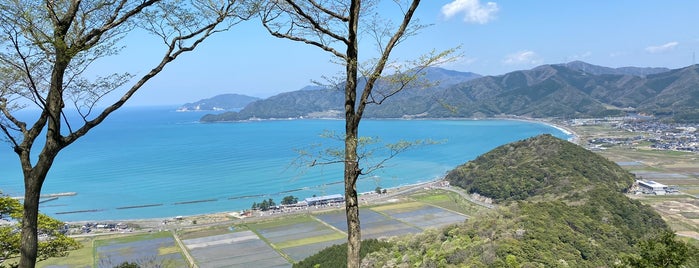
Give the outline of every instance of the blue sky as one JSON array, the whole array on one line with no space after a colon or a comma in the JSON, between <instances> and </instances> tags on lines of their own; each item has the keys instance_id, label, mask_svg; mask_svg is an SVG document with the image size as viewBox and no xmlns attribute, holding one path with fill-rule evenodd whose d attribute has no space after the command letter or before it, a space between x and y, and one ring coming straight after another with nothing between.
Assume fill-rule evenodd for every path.
<instances>
[{"instance_id":1,"label":"blue sky","mask_svg":"<svg viewBox=\"0 0 699 268\"><path fill-rule=\"evenodd\" d=\"M461 46L461 58L442 67L453 70L473 72L484 75L499 75L512 71L532 68L538 65L560 63L579 60L598 65L613 67L631 66L680 68L693 64L695 53L699 48L699 1L661 0L612 1L546 0L531 1L511 0L494 1L460 0L449 1L423 0L416 14L420 21L432 25L402 44L394 54L397 61L408 60L433 49L441 50ZM128 105L176 105L226 93L236 93L259 97L268 97L276 94L300 89L323 76L332 76L341 72L341 67L331 62L331 55L312 46L272 37L261 27L257 19L240 24L208 40L195 51L179 59L143 88ZM126 46L119 56L102 60L93 67L95 72L127 71L141 75L147 72L157 60L157 43L150 42L148 36L135 34L125 39ZM390 14L390 10L379 10L384 14ZM370 51L364 50L362 55L368 55Z\"/></svg>"}]
</instances>

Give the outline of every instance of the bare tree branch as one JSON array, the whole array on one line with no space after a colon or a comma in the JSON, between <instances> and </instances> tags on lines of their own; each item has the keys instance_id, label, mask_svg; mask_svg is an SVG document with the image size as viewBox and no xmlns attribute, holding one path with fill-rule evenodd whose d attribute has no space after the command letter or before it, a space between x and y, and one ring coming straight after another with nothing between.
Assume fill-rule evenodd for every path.
<instances>
[{"instance_id":1,"label":"bare tree branch","mask_svg":"<svg viewBox=\"0 0 699 268\"><path fill-rule=\"evenodd\" d=\"M413 0L410 6L404 16L401 24L384 48L383 52L379 58L377 64L372 73L367 79L368 79L360 98L356 113L360 117L363 115L369 96L376 82L380 77L385 67L391 52L402 37L411 20L413 15L421 0Z\"/></svg>"},{"instance_id":2,"label":"bare tree branch","mask_svg":"<svg viewBox=\"0 0 699 268\"><path fill-rule=\"evenodd\" d=\"M330 15L330 16L339 20L343 22L349 22L349 17L340 13L332 11L332 10L326 8L314 0L309 0L312 6L326 14ZM347 10L343 10L342 12L347 12Z\"/></svg>"},{"instance_id":3,"label":"bare tree branch","mask_svg":"<svg viewBox=\"0 0 699 268\"><path fill-rule=\"evenodd\" d=\"M21 267L34 267L37 259L37 239L38 205L41 189L47 174L59 152L100 123L109 115L123 105L142 86L182 54L193 50L214 33L226 30L236 24L233 19L246 19L256 12L238 13L237 6L241 0L224 0L220 1L198 0L181 1L177 0L66 0L21 1L0 1L0 28L7 36L0 36L0 78L2 89L0 107L2 114L0 130L13 145L19 157L24 177L25 191L24 212L21 221ZM113 74L92 79L83 76L87 69L96 59L116 54L119 49L114 48L115 44L141 21L149 19L160 22L144 23L156 34L164 38L166 49L160 62L149 72L137 81L116 101L92 118L95 105L108 94L125 84L131 77L127 74ZM26 98L41 108L41 112L29 128L12 114L14 108L8 104L8 99L14 100ZM82 122L78 123L72 121L66 115L65 102L71 100ZM46 133L41 145L36 147L40 152L33 154L34 144L42 133ZM154 12L161 17L148 17L149 11L158 8L166 8L161 12Z\"/></svg>"},{"instance_id":4,"label":"bare tree branch","mask_svg":"<svg viewBox=\"0 0 699 268\"><path fill-rule=\"evenodd\" d=\"M300 25L294 21L289 24L289 29L284 33L282 33L276 29L272 29L270 22L278 19L281 15L280 13L272 15L273 9L263 11L261 15L261 20L263 25L268 32L274 37L286 39L298 42L302 42L311 45L315 46L321 49L331 53L337 57L345 59L348 56L325 44L305 37L297 36L293 34L293 25Z\"/></svg>"},{"instance_id":5,"label":"bare tree branch","mask_svg":"<svg viewBox=\"0 0 699 268\"><path fill-rule=\"evenodd\" d=\"M103 110L100 114L93 119L85 122L84 126L64 137L62 142L69 144L73 142L80 137L86 134L89 130L98 125L112 113L121 107L127 101L148 81L162 71L165 66L176 59L177 57L186 52L192 51L202 42L212 34L219 32L216 28L221 22L229 16L229 12L224 12L214 21L188 34L176 37L171 40L165 54L158 65L145 75L143 76L117 101ZM195 40L189 45L184 45L184 41ZM230 8L225 11L231 11Z\"/></svg>"},{"instance_id":6,"label":"bare tree branch","mask_svg":"<svg viewBox=\"0 0 699 268\"><path fill-rule=\"evenodd\" d=\"M315 18L311 17L309 13L304 10L293 0L285 0L288 4L292 6L297 15L301 16L306 22L312 25L313 29L338 41L342 42L346 45L349 45L349 40L343 36L337 34L330 29L322 26L320 21ZM340 19L344 22L349 22L349 19ZM327 13L324 9L318 8L322 12ZM338 15L333 15L331 16L335 17ZM312 4L316 4L313 1Z\"/></svg>"}]
</instances>

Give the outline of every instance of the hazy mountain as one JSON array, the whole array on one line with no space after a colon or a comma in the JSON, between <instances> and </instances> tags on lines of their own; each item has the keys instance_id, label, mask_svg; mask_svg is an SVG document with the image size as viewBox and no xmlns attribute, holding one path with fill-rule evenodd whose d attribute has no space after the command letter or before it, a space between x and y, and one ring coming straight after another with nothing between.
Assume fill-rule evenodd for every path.
<instances>
[{"instance_id":1,"label":"hazy mountain","mask_svg":"<svg viewBox=\"0 0 699 268\"><path fill-rule=\"evenodd\" d=\"M625 74L605 74L595 75L561 65L543 65L530 70L512 72L504 75L485 77L458 84L424 98L425 102L431 102L430 109L424 111L425 117L484 117L500 115L514 115L536 117L560 117L569 118L615 116L625 115L629 110L659 116L672 116L675 120L699 121L699 76L697 65L644 76Z\"/></svg>"},{"instance_id":2,"label":"hazy mountain","mask_svg":"<svg viewBox=\"0 0 699 268\"><path fill-rule=\"evenodd\" d=\"M258 98L244 95L236 94L221 94L207 99L203 99L193 103L187 103L178 108L179 111L189 111L212 110L239 110L243 108L250 103L260 99Z\"/></svg>"},{"instance_id":3,"label":"hazy mountain","mask_svg":"<svg viewBox=\"0 0 699 268\"><path fill-rule=\"evenodd\" d=\"M460 83L482 77L481 75L475 73L469 72L463 72L445 69L443 68L434 67L426 69L423 78L428 81L437 82L436 87L440 87L444 88Z\"/></svg>"},{"instance_id":4,"label":"hazy mountain","mask_svg":"<svg viewBox=\"0 0 699 268\"><path fill-rule=\"evenodd\" d=\"M587 73L595 75L613 74L618 75L625 75L646 76L651 74L655 74L669 71L670 69L666 68L648 67L644 68L638 67L627 67L613 68L600 66L587 63L580 61L575 61L567 63L561 65L574 70L578 70Z\"/></svg>"},{"instance_id":5,"label":"hazy mountain","mask_svg":"<svg viewBox=\"0 0 699 268\"><path fill-rule=\"evenodd\" d=\"M216 115L212 114L207 115L202 118L204 122L245 120L253 118L267 119L271 118L328 117L340 117L343 113L344 93L341 89L343 84L333 88L314 86L305 87L300 90L278 94L269 98L252 103L239 112L228 112ZM421 107L422 103L421 98L435 90L440 90L467 81L481 77L477 74L469 72L461 72L432 67L425 71L418 84L429 84L428 90L421 87L411 87L392 97L390 101L379 106L373 105L367 111L368 117L392 117L398 113L412 113L426 109L428 107ZM374 91L379 94L385 91L385 83L379 81ZM360 90L365 84L364 79L359 79L358 84Z\"/></svg>"},{"instance_id":6,"label":"hazy mountain","mask_svg":"<svg viewBox=\"0 0 699 268\"><path fill-rule=\"evenodd\" d=\"M368 105L365 116L369 118L435 118L488 117L502 115L513 115L535 117L556 117L569 118L621 116L629 112L635 112L670 118L680 121L699 121L699 65L673 70L661 68L608 68L580 62L573 62L566 64L544 65L528 70L515 71L503 75L480 77L476 74L452 71L439 68L429 69L423 78L428 87L415 87L406 89L380 105ZM221 121L244 120L251 118L284 118L341 116L343 98L341 90L322 89L290 92L259 101L237 113L226 113L218 115L207 115L201 121ZM378 97L386 88L383 83L378 83L375 93ZM360 79L359 89L364 85Z\"/></svg>"}]
</instances>

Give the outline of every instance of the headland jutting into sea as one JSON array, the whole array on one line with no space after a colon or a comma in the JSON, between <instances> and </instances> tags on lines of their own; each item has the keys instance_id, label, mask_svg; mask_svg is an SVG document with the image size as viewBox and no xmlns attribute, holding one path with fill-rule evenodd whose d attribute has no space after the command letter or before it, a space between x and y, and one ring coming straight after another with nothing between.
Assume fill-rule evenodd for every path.
<instances>
[{"instance_id":1,"label":"headland jutting into sea","mask_svg":"<svg viewBox=\"0 0 699 268\"><path fill-rule=\"evenodd\" d=\"M279 202L284 196L291 195L302 198L342 193L342 170L340 165L309 168L305 165L294 164L299 151L319 143L340 148L336 140L319 137L326 130L342 132L342 120L285 120L208 124L197 123L201 113L191 112L184 113L160 107L156 108L127 108L61 153L47 179L43 193L76 192L74 196L60 198L41 204L41 212L65 221L138 219L172 217L178 215L193 215L249 209L252 203L271 198ZM376 187L389 188L436 180L448 171L500 145L544 133L550 133L562 138L569 138L570 134L547 123L496 119L470 120L369 120L363 121L360 135L374 137L388 143L406 140L432 139L440 143L410 150L387 162L384 168L360 180L358 187L359 192L372 192ZM23 188L19 166L12 161L3 161L0 165L0 176L6 178L0 186L4 194L21 197ZM0 154L3 159L13 159L10 150L3 150Z\"/></svg>"}]
</instances>

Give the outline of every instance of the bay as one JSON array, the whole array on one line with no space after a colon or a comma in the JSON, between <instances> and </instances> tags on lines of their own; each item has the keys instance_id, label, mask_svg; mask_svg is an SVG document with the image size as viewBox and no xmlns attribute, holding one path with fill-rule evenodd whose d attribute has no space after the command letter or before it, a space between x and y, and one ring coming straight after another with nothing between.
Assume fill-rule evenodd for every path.
<instances>
[{"instance_id":1,"label":"bay","mask_svg":"<svg viewBox=\"0 0 699 268\"><path fill-rule=\"evenodd\" d=\"M344 122L340 120L275 120L225 123L199 123L202 112L176 112L173 107L126 107L116 113L99 126L60 153L48 175L42 194L74 192L74 196L64 196L41 203L40 211L64 221L94 220L114 220L169 217L248 209L252 203L272 198L279 203L284 196L293 195L301 199L309 197L342 193L342 165L299 166L293 163L299 156L297 150L306 149L315 144L334 146L332 139L320 137L325 130L343 134ZM360 129L360 135L378 138L387 143L427 139L440 142L432 145L416 147L386 162L383 168L361 178L358 184L358 192L369 192L378 187L389 188L429 181L443 177L446 172L500 145L545 133L566 139L571 137L558 129L541 123L507 120L363 120ZM0 149L0 192L12 196L23 196L23 184L19 161L7 142ZM373 159L381 159L386 156L378 155Z\"/></svg>"}]
</instances>

